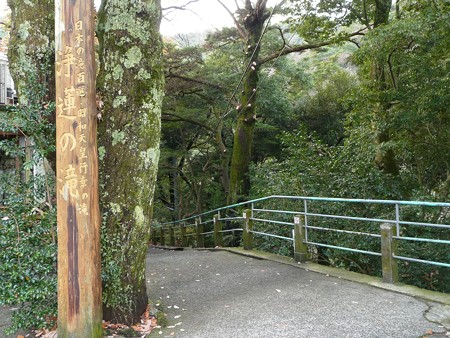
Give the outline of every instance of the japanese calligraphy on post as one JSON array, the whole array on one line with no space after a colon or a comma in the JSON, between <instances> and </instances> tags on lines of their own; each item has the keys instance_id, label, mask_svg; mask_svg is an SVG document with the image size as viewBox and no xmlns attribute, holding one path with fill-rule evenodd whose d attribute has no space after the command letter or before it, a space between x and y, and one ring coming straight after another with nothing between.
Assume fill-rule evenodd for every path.
<instances>
[{"instance_id":1,"label":"japanese calligraphy on post","mask_svg":"<svg viewBox=\"0 0 450 338\"><path fill-rule=\"evenodd\" d=\"M56 111L57 183L58 261L58 337L85 337L87 332L98 332L93 337L101 336L101 321L102 317L101 300L100 243L100 219L98 195L98 167L96 133L97 125L95 95L95 70L93 0L56 0L55 68L56 78Z\"/></svg>"},{"instance_id":2,"label":"japanese calligraphy on post","mask_svg":"<svg viewBox=\"0 0 450 338\"><path fill-rule=\"evenodd\" d=\"M83 20L77 20L74 25L72 32L73 45L63 45L61 50L57 50L56 74L64 85L59 91L57 96L56 111L57 121L67 127L58 135L57 146L62 156L72 153L73 163L68 163L63 167L58 168L58 181L61 187L58 192L58 197L67 200L69 197L75 201L78 216L89 216L89 194L87 180L89 165L86 154L87 148L87 139L86 135L89 116L87 116L88 107L86 95L85 54Z\"/></svg>"}]
</instances>

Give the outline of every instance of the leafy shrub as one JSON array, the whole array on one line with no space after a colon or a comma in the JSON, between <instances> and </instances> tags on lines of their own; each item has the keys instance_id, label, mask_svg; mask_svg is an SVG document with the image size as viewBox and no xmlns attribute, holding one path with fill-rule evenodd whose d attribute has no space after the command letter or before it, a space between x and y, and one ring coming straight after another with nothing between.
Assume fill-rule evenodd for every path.
<instances>
[{"instance_id":1,"label":"leafy shrub","mask_svg":"<svg viewBox=\"0 0 450 338\"><path fill-rule=\"evenodd\" d=\"M21 135L0 140L0 153L14 159L19 166L0 172L0 185L3 198L0 207L0 304L19 308L13 314L12 326L8 330L12 332L18 329L40 328L53 326L56 319L57 303L57 280L56 276L57 260L56 209L54 205L54 179L48 167L39 174L32 171L38 166L42 167L44 158L55 152L54 129L49 118L55 108L53 104L43 104L41 99L45 92L35 81L34 87L27 88L28 105L19 106L3 106L0 110L0 131ZM19 141L19 137L24 137L31 141L28 148L24 148Z\"/></svg>"},{"instance_id":2,"label":"leafy shrub","mask_svg":"<svg viewBox=\"0 0 450 338\"><path fill-rule=\"evenodd\" d=\"M36 178L25 184L15 174L7 175L3 174L1 178L1 185L8 193L0 213L0 286L0 304L19 307L13 316L13 324L11 328L13 331L20 328L39 328L52 326L56 315L56 264L57 256L56 233L56 209L36 202L36 197L33 192L38 184Z\"/></svg>"},{"instance_id":3,"label":"leafy shrub","mask_svg":"<svg viewBox=\"0 0 450 338\"><path fill-rule=\"evenodd\" d=\"M373 163L373 147L362 139L355 138L348 140L344 146L327 146L310 134L304 128L290 134L285 133L282 137L285 155L283 161L267 161L252 168L252 194L255 198L270 195L286 195L378 199L407 199L402 196L416 196L418 200L434 201L438 198L419 186L411 184L410 173L403 171L399 177L393 177L382 173ZM381 259L377 257L318 246L311 246L310 251L318 262L354 271L377 276L381 276ZM418 263L399 261L400 281L421 287L445 292L449 292L450 269ZM385 219L395 219L395 212L393 206L319 202L308 202L308 211L314 213ZM325 231L309 231L309 241L314 242L375 252L380 252L380 240L376 238ZM448 262L448 253L444 244L399 241L399 255L440 262ZM431 222L450 224L450 213L445 208L401 207L401 217L402 221ZM375 223L315 217L309 217L308 224L319 227L373 233L379 233L379 224ZM401 236L448 240L448 229L439 229L427 227L402 226ZM292 256L292 243L287 241L262 238L256 238L255 243L257 248L285 255ZM265 202L263 209L277 209L295 211L303 211L303 205L297 201L284 201L277 200ZM290 237L291 228L258 222L255 226L255 230ZM258 214L258 218L274 219L279 221L292 222L292 218L284 215L270 215Z\"/></svg>"}]
</instances>

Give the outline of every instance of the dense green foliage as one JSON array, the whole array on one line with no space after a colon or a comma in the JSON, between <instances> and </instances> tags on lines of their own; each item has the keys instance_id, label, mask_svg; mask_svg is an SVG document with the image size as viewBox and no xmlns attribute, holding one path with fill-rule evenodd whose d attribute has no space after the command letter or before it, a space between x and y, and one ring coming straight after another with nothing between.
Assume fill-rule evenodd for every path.
<instances>
[{"instance_id":1,"label":"dense green foliage","mask_svg":"<svg viewBox=\"0 0 450 338\"><path fill-rule=\"evenodd\" d=\"M292 58L279 58L261 68L256 107L256 118L251 174L251 198L275 194L377 199L448 201L450 189L449 144L450 135L449 92L449 5L444 1L410 1L396 2L384 1L319 1L317 6L311 8L312 1L292 1L290 28L310 43L327 40L332 45ZM165 206L176 207L177 212L171 220L223 205L220 198L228 191L219 184L217 166L212 166L212 157L218 162L220 154L207 128L185 123L188 118L209 125L208 107L213 106L223 119L225 146L230 150L236 112L224 109L223 92L230 98L238 81L233 72L242 68L238 62L240 45L236 30L226 29L209 37L206 46L195 47L198 67L188 70L193 77L221 84L222 91L214 93L197 82L196 91L204 93L209 106L200 107L190 92L175 96L168 92L173 113L186 118L163 123L163 134L172 137L192 133L208 155L200 158L201 150L177 148L175 156L196 162L195 170L188 171L181 166L172 166L179 176L168 176L180 183L177 187L202 174L202 203L194 206L179 201L192 201L184 191L178 188L179 197ZM376 257L311 246L311 252L320 262L375 275L380 275L380 260ZM448 269L404 262L400 264L401 281L432 289L448 290L450 275ZM399 251L403 255L444 262L449 260L443 245L402 242ZM392 210L379 207L350 209L341 205L315 205L314 211L334 214L359 215L377 218L392 217ZM327 233L313 239L324 243L335 244L379 252L379 241ZM404 220L449 222L448 210L406 208L401 211ZM291 246L282 241L257 238L258 247L283 254L292 254ZM448 231L410 227L402 234L448 240ZM323 226L345 229L360 229L378 233L378 225L327 221ZM263 45L275 49L280 45L279 31L275 29L265 35ZM344 43L348 30L366 29L351 37L352 43ZM290 228L276 230L281 235L290 237ZM157 208L158 219L169 219ZM189 114L178 105L182 102L183 107L193 108ZM174 49L179 54L188 49ZM160 185L166 179L160 176ZM201 108L205 115L197 114ZM168 156L175 153L167 149ZM231 106L239 103L233 99ZM265 230L260 224L258 230Z\"/></svg>"},{"instance_id":2,"label":"dense green foliage","mask_svg":"<svg viewBox=\"0 0 450 338\"><path fill-rule=\"evenodd\" d=\"M269 29L262 39L261 53L267 55L290 44L326 42L326 46L291 57L277 57L259 67L253 139L250 198L275 194L377 199L450 201L450 65L448 54L450 47L450 6L446 0L414 0L394 1L388 17L376 17L386 12L377 7L392 2L371 0L295 1L291 2L291 18L285 26ZM247 66L242 56L248 44L240 40L238 29L227 28L209 35L202 45L191 46L186 39L183 46L165 42L166 96L163 101L161 151L155 198L155 218L159 221L175 220L225 205L230 189L230 163L242 88L238 84ZM31 91L22 93L28 100L25 105L3 109L0 113L0 131L22 134L33 140L33 158L18 143L18 137L10 137L0 141L0 151L21 160L16 172L2 173L0 185L6 197L0 210L0 286L0 304L18 306L12 328L52 326L56 309L56 256L54 183L49 175L32 176L30 170L54 152L53 126L49 121L54 106L46 104L49 88L23 86ZM136 166L124 150L135 152L143 137L130 130L134 125L141 134L158 134L159 116L151 121L152 131L141 128L139 108L142 102L132 102L152 93L150 73L120 66L121 54L103 52L100 58L110 58L103 66L100 81L107 109L117 108L117 116L104 116L101 125L105 136L99 156L117 156L111 164L103 165L125 183L137 176L129 174ZM126 191L130 200L140 192L109 182L103 188L104 219L102 243L104 303L108 309L117 309L119 317L135 306L129 295L145 294L142 265L138 272L128 260L135 254L124 242L140 241L139 259L142 263L149 229L141 223L142 236L128 230L137 219L123 220L122 213L134 218L136 208L130 211L114 199ZM310 246L312 257L321 263L375 275L380 275L380 260L375 257ZM402 261L400 268L401 281L436 290L449 291L450 270ZM311 204L311 211L381 218L392 217L393 210L383 207L348 207L338 204ZM312 234L311 240L379 252L379 240L328 233ZM401 255L448 262L448 252L439 245L407 242L398 248ZM450 223L449 210L402 207L402 220ZM317 220L319 226L379 232L378 225L355 222ZM449 240L448 230L408 227L401 235ZM292 245L277 239L271 241L255 238L258 248L292 256ZM138 56L144 70L154 49L149 47L132 55L126 43L121 48L132 58ZM388 153L393 155L396 170L389 174L376 160ZM157 69L158 97L145 106L159 105L161 74ZM111 33L107 37L112 51L117 45L117 34ZM149 198L143 198L146 219L151 215ZM280 227L277 234L290 236L291 228ZM151 143L143 151L154 147L152 161L156 162L157 145ZM125 173L115 166L120 162L129 166ZM40 82L27 73L27 84ZM349 38L347 32L361 29L359 33ZM238 244L230 235L225 244ZM104 11L99 18L101 25L107 19ZM289 34L280 36L288 31L295 33L291 42ZM141 37L149 43L145 29ZM264 226L257 224L255 229L265 231ZM132 282L134 273L139 283ZM150 68L158 66L159 58Z\"/></svg>"},{"instance_id":3,"label":"dense green foliage","mask_svg":"<svg viewBox=\"0 0 450 338\"><path fill-rule=\"evenodd\" d=\"M4 170L0 176L0 184L4 198L0 210L0 286L0 305L16 306L18 310L14 312L11 330L34 327L38 328L54 326L56 316L56 217L54 185L53 176L43 171L35 175L32 174L33 168L43 166L42 159L55 151L54 126L48 121L54 109L52 104L42 106L45 89L36 84L27 88L28 105L18 107L3 107L0 112L0 130L19 135L0 140L0 151L10 158L15 158L20 165L14 170ZM26 148L19 142L19 138L33 139L33 143Z\"/></svg>"},{"instance_id":4,"label":"dense green foliage","mask_svg":"<svg viewBox=\"0 0 450 338\"><path fill-rule=\"evenodd\" d=\"M449 201L449 163L450 115L448 109L449 93L448 33L448 9L443 2L429 3L416 1L414 6L402 8L401 16L390 23L369 32L361 42L361 48L354 53L354 60L359 67L358 80L360 85L349 90L341 98L330 95L321 103L317 98L326 93L320 83L316 86L315 95L305 98L303 114L308 112L310 105L317 111L314 115L321 123L305 118L296 132L285 132L281 137L284 143L284 160L261 163L255 166L252 172L254 197L273 194L391 199L412 199L438 201ZM450 275L449 269L402 262L400 272L402 281L428 288L448 291ZM320 260L333 265L372 274L380 274L379 260L364 256L345 253L335 250L317 248ZM382 145L381 153L392 149L401 170L397 176L389 175L379 170L374 157L377 151L376 135L380 129L391 129L390 140ZM409 254L429 260L448 262L448 253L443 245L408 243L403 242L399 250L405 257ZM449 224L448 210L432 210L411 208L401 212L405 220L438 220L442 223ZM377 241L358 242L358 237L349 241L348 237L324 233L317 239L324 243L333 243L368 250L379 251ZM444 229L428 229L409 227L403 235L418 236L448 240L448 231ZM331 130L337 133L339 124L345 126L344 143L330 143L327 118L332 118L334 113L344 112ZM383 65L388 84L381 87L375 84L372 76L374 63ZM328 220L325 226L346 229L365 229L356 223L332 222ZM326 205L326 213L350 215L352 210ZM389 215L389 210L371 210L369 214L375 217ZM334 90L344 87L342 83L336 86L328 82ZM380 115L380 105L384 109ZM341 106L345 109L332 109Z\"/></svg>"}]
</instances>

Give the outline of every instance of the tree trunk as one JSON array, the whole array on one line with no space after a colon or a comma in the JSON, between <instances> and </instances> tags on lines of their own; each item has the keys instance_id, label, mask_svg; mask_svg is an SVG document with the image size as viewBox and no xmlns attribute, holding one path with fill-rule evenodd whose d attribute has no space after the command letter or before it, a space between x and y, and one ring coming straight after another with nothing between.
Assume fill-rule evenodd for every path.
<instances>
[{"instance_id":1,"label":"tree trunk","mask_svg":"<svg viewBox=\"0 0 450 338\"><path fill-rule=\"evenodd\" d=\"M250 65L243 79L243 88L239 100L237 124L234 133L234 139L230 170L230 192L228 196L228 203L233 203L240 199L247 199L250 189L249 167L252 159L252 148L253 144L254 128L256 120L256 109L255 105L259 78L258 73L260 67L258 63L258 58L260 51L260 46L258 43L263 32L264 24L267 18L266 1L262 1L259 7L246 6L245 13L241 15L243 19L243 27L246 34L246 57L244 63L245 66Z\"/></svg>"},{"instance_id":2,"label":"tree trunk","mask_svg":"<svg viewBox=\"0 0 450 338\"><path fill-rule=\"evenodd\" d=\"M391 140L390 130L383 127L382 129L377 132L376 138L377 148L375 156L375 162L382 172L396 176L399 172L398 166L393 149L384 145ZM392 0L375 0L374 29L382 25L388 24L389 20L389 15L392 4ZM385 74L385 65L374 60L372 67L372 78L379 91L383 91L386 90L388 85ZM379 120L388 118L390 105L384 102L380 102L379 109L381 110L376 113L379 115Z\"/></svg>"},{"instance_id":3,"label":"tree trunk","mask_svg":"<svg viewBox=\"0 0 450 338\"><path fill-rule=\"evenodd\" d=\"M215 133L214 138L216 142L218 149L220 153L221 175L221 180L222 184L225 194L225 196L229 196L230 183L230 179L228 170L230 161L227 148L222 137L223 123L216 109L212 106L209 108L216 118L218 122L217 126L215 129Z\"/></svg>"},{"instance_id":4,"label":"tree trunk","mask_svg":"<svg viewBox=\"0 0 450 338\"><path fill-rule=\"evenodd\" d=\"M150 232L150 220L152 216L153 196L159 159L160 119L164 80L162 65L162 43L159 31L161 16L160 0L103 0L98 16L98 35L100 44L99 55L101 66L98 78L98 90L104 103L99 131L99 147L101 182L101 203L103 218L102 251L103 285L104 319L123 322L129 324L137 321L147 305L145 274L145 261Z\"/></svg>"},{"instance_id":5,"label":"tree trunk","mask_svg":"<svg viewBox=\"0 0 450 338\"><path fill-rule=\"evenodd\" d=\"M11 18L12 26L10 34L10 41L8 50L9 68L15 84L20 104L24 105L28 103L29 87L36 83L41 84L43 88L48 89L47 95L41 99L48 101L54 101L55 93L54 52L55 25L54 20L55 5L53 0L34 0L30 1L16 0L8 0L8 5L11 9Z\"/></svg>"},{"instance_id":6,"label":"tree trunk","mask_svg":"<svg viewBox=\"0 0 450 338\"><path fill-rule=\"evenodd\" d=\"M55 101L55 76L54 67L55 57L54 52L55 24L54 20L55 6L53 0L34 0L30 1L16 0L8 0L8 5L11 9L11 20L12 24L8 49L8 55L9 67L17 93L20 105L24 106L35 104L43 105ZM53 176L56 168L56 152L47 154L46 159L49 163L45 163L42 169L47 174ZM55 113L47 118L51 124L55 124Z\"/></svg>"}]
</instances>

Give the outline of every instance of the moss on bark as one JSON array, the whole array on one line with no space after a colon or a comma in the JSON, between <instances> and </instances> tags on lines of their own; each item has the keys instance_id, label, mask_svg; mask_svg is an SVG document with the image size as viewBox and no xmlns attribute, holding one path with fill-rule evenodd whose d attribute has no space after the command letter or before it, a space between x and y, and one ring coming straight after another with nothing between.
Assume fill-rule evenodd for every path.
<instances>
[{"instance_id":1,"label":"moss on bark","mask_svg":"<svg viewBox=\"0 0 450 338\"><path fill-rule=\"evenodd\" d=\"M24 89L29 85L30 77L30 73L36 76L35 80L48 90L46 101L54 101L55 89L54 62L54 38L55 34L54 25L54 15L55 9L53 0L31 0L27 1L19 0L8 0L8 4L11 10L12 25L10 35L10 40L8 52L9 66L21 104L25 104L28 102L27 93Z\"/></svg>"},{"instance_id":2,"label":"moss on bark","mask_svg":"<svg viewBox=\"0 0 450 338\"><path fill-rule=\"evenodd\" d=\"M159 159L160 119L164 80L162 65L162 43L159 32L161 13L160 0L146 0L137 2L130 0L103 0L98 16L98 35L100 43L99 53L101 66L98 78L98 90L104 103L101 122L99 124L99 152L103 155L100 163L101 191L101 205L103 217L102 251L104 282L104 319L132 323L137 320L144 310L147 303L145 276L145 260L150 234L150 221L152 214L153 196Z\"/></svg>"},{"instance_id":3,"label":"moss on bark","mask_svg":"<svg viewBox=\"0 0 450 338\"><path fill-rule=\"evenodd\" d=\"M260 46L259 42L264 26L268 14L265 5L265 1L258 6L246 8L243 16L243 27L246 33L246 56L244 64L249 66L243 80L243 89L240 97L238 109L239 113L235 130L230 170L230 188L228 198L228 203L233 203L242 198L247 199L250 189L249 167L252 160L252 154L254 130L256 119L256 107L255 105L259 78L258 74L260 67L258 59L260 51Z\"/></svg>"},{"instance_id":4,"label":"moss on bark","mask_svg":"<svg viewBox=\"0 0 450 338\"><path fill-rule=\"evenodd\" d=\"M20 104L26 106L31 103L43 104L55 101L55 80L54 63L55 59L54 50L55 26L54 20L55 6L53 0L8 0L8 5L11 9L11 24L10 39L8 50L9 69L14 82ZM56 153L52 152L45 156L54 172L56 168ZM47 117L50 123L55 124L55 112ZM53 175L49 169L47 174Z\"/></svg>"}]
</instances>

